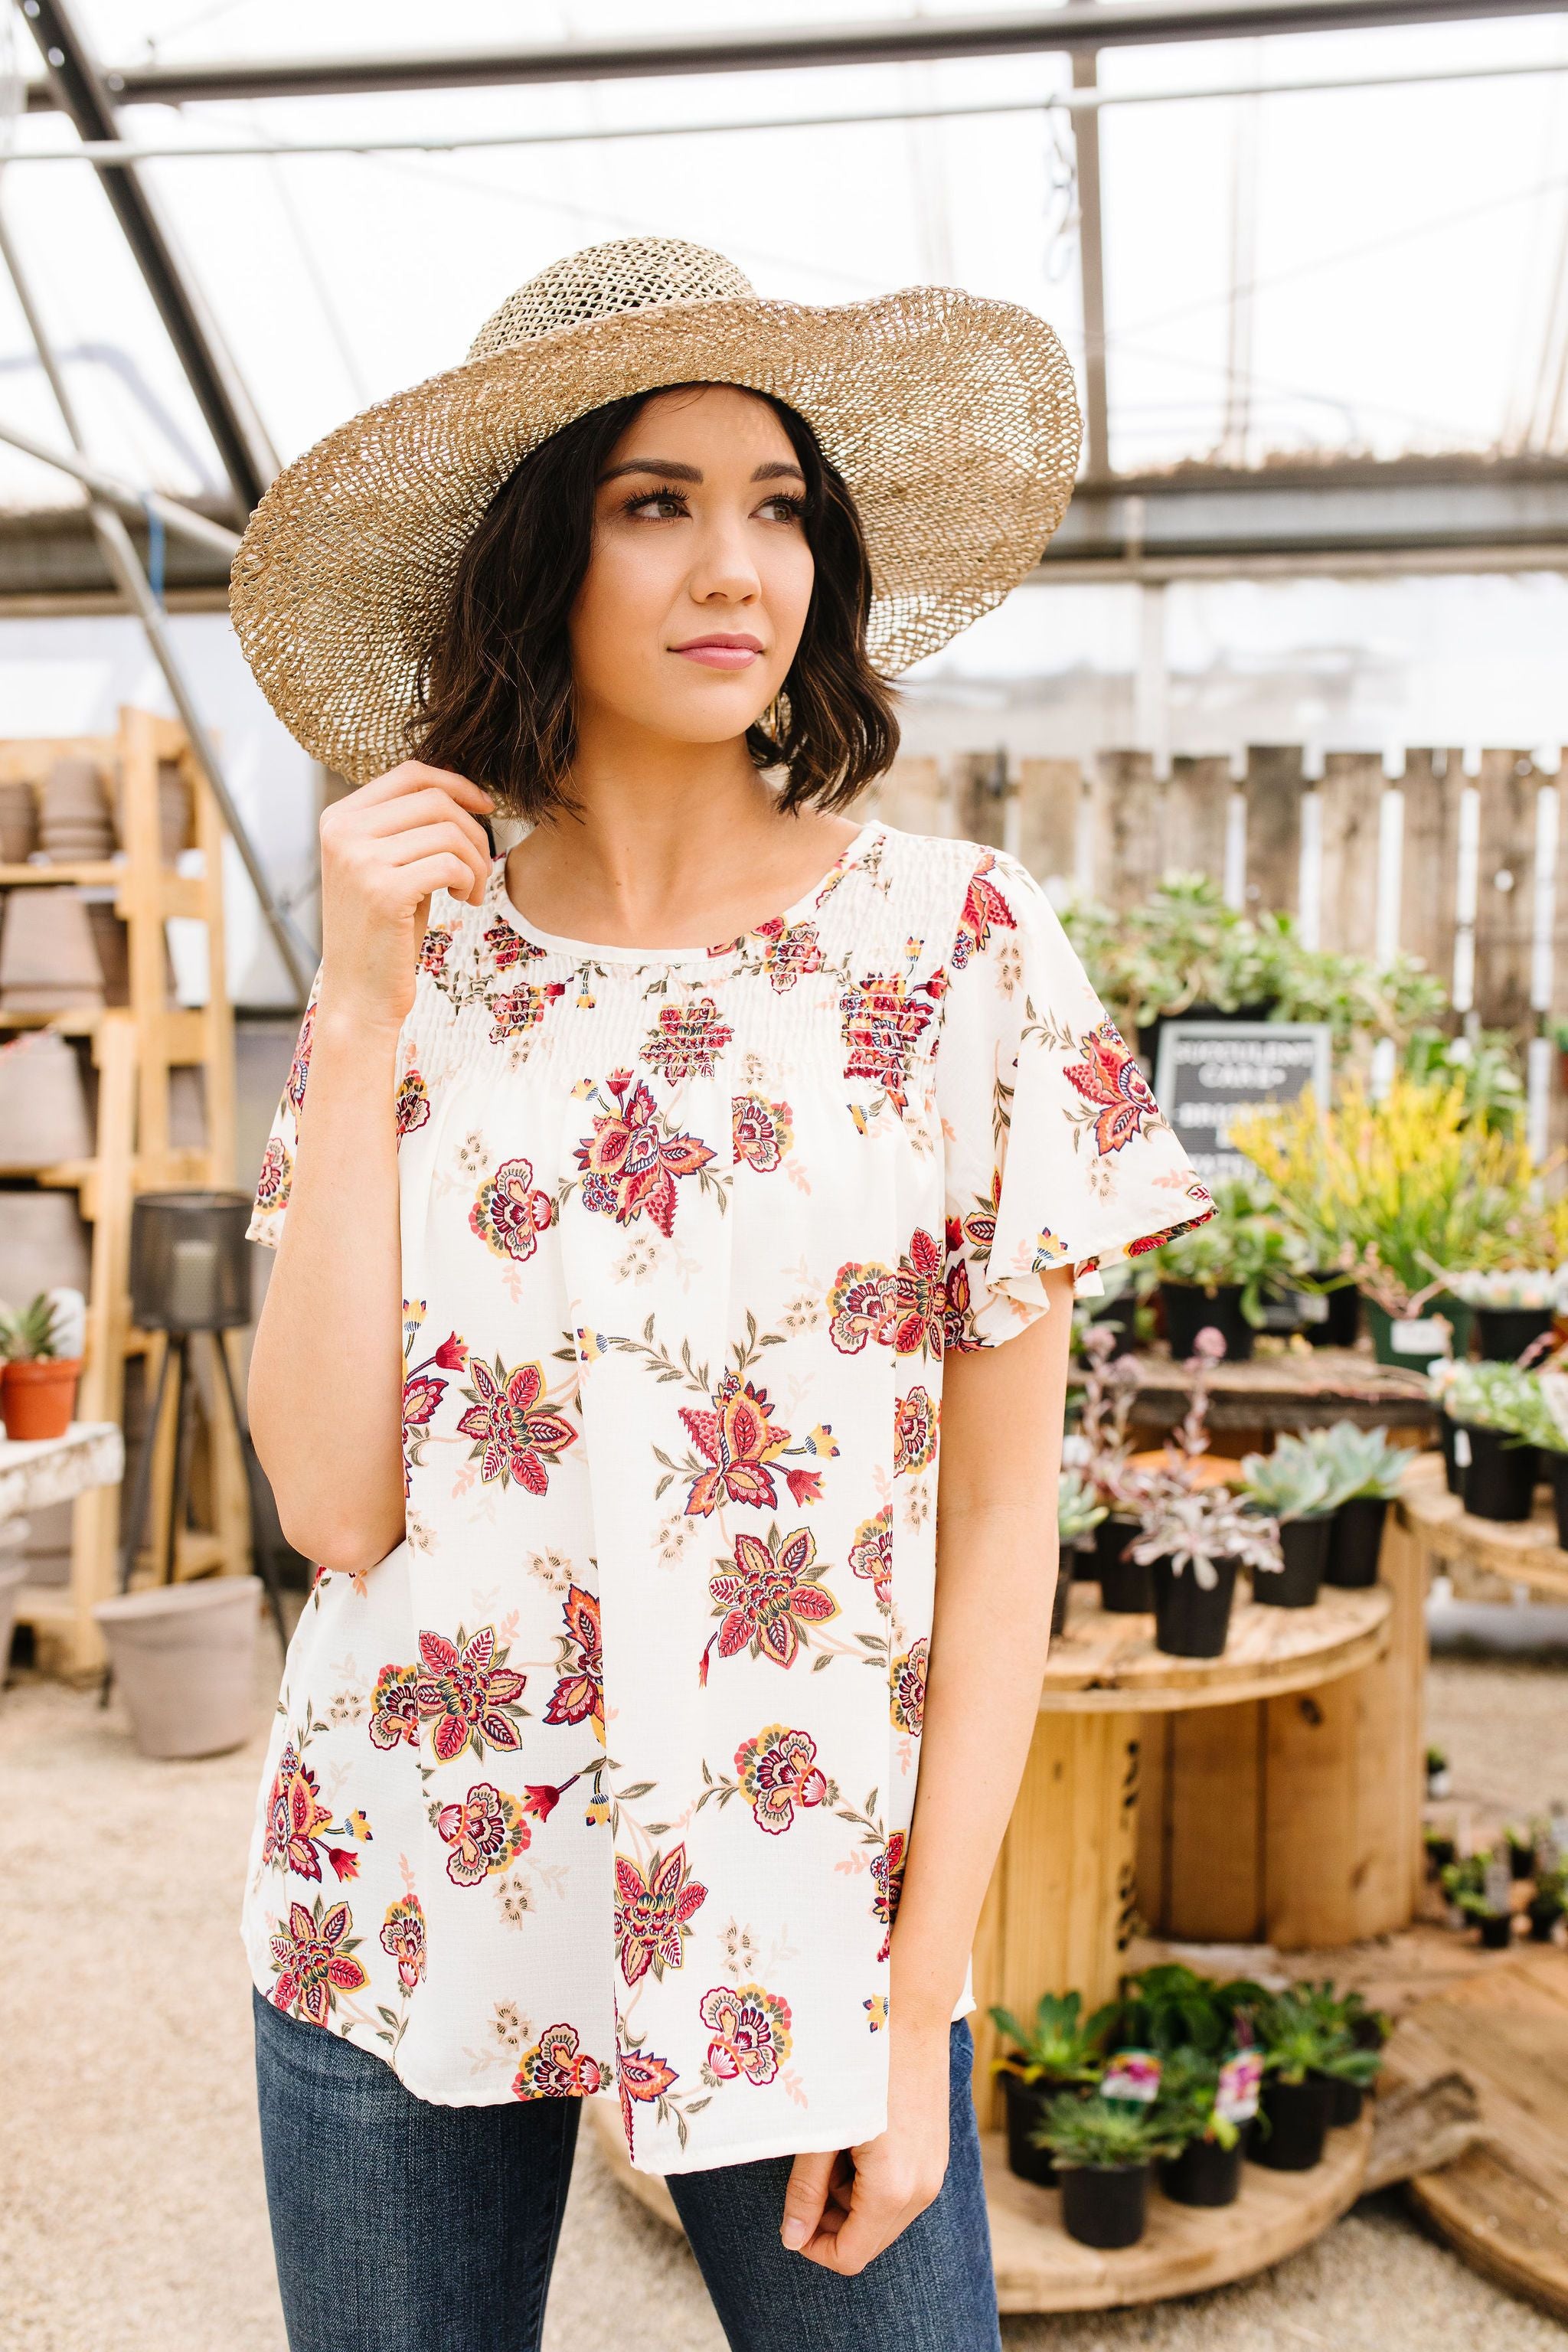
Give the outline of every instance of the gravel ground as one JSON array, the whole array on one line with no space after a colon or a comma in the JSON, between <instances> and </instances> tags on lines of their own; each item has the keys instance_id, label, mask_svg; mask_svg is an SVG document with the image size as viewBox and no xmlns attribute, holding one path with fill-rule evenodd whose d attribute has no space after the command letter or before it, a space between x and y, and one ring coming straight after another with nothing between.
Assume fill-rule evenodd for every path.
<instances>
[{"instance_id":1,"label":"gravel ground","mask_svg":"<svg viewBox=\"0 0 1568 2352\"><path fill-rule=\"evenodd\" d=\"M18 2352L285 2352L262 2194L253 2104L247 1979L235 1927L261 1738L234 1756L189 1765L155 1765L135 1756L118 1710L54 1685L24 1679L0 1700L0 1883L7 1891L8 1958L0 1986L0 2342ZM1007 2351L1297 2352L1568 2352L1568 2330L1502 2294L1418 2232L1393 2199L1368 2202L1304 2253L1244 2286L1148 2311L1004 2323ZM638 2280L637 2352L723 2352L723 2340L685 2244L616 2188L583 2134L545 2328L545 2352L624 2352L627 2330L606 2280ZM1516 1812L1568 1786L1568 1722L1563 1675L1525 1666L1446 1662L1432 1674L1432 1737L1448 1746L1465 1798Z\"/></svg>"}]
</instances>

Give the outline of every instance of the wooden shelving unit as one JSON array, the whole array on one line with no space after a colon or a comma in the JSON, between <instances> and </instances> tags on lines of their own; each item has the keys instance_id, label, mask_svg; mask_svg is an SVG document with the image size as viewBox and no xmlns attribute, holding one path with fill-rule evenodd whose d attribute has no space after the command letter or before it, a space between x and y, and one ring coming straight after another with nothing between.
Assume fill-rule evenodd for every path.
<instances>
[{"instance_id":1,"label":"wooden shelving unit","mask_svg":"<svg viewBox=\"0 0 1568 2352\"><path fill-rule=\"evenodd\" d=\"M225 977L221 819L205 778L177 722L125 708L116 735L0 741L0 779L23 779L39 789L55 761L70 754L89 757L107 780L119 771L121 853L110 862L0 865L0 889L71 887L114 890L114 911L127 925L128 1004L47 1013L0 1011L0 1037L41 1026L89 1042L99 1081L95 1150L90 1159L23 1170L0 1164L0 1175L74 1191L91 1232L87 1347L77 1411L81 1421L121 1421L126 1358L143 1355L148 1395L153 1392L164 1339L131 1327L128 1282L131 1206L138 1192L232 1184L235 1097L233 1025ZM117 1587L120 1490L107 1486L82 1495L74 1506L70 1583L23 1588L17 1622L33 1626L42 1664L74 1678L94 1674L104 1655L91 1608ZM242 1460L225 1410L203 1416L205 1439L197 1483L210 1526L176 1533L175 1575L244 1571L249 1565L249 1530ZM165 922L184 917L205 926L207 1000L197 1008L170 1003ZM174 768L189 786L200 872L182 873L162 861L159 801L160 768ZM148 1538L136 1576L161 1575L168 1530L175 1430L168 1412L160 1430ZM171 1073L190 1067L201 1072L205 1140L176 1148L171 1140Z\"/></svg>"}]
</instances>

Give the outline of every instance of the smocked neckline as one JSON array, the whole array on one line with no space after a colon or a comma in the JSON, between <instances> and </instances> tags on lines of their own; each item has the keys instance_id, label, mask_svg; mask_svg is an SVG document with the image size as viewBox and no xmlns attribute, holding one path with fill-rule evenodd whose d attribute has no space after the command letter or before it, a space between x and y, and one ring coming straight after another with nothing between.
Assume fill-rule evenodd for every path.
<instances>
[{"instance_id":1,"label":"smocked neckline","mask_svg":"<svg viewBox=\"0 0 1568 2352\"><path fill-rule=\"evenodd\" d=\"M686 963L710 964L739 953L750 940L768 935L808 919L886 830L879 819L868 819L860 826L823 875L788 908L736 935L712 946L645 947L591 942L547 931L524 918L511 900L506 883L506 853L493 862L489 892L490 907L524 940L545 955L573 961L630 966Z\"/></svg>"}]
</instances>

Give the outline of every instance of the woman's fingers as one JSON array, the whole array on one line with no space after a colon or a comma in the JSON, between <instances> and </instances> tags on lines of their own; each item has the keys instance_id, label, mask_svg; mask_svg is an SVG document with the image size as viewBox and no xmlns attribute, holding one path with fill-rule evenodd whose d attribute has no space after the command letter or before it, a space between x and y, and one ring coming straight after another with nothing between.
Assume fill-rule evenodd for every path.
<instances>
[{"instance_id":1,"label":"woman's fingers","mask_svg":"<svg viewBox=\"0 0 1568 2352\"><path fill-rule=\"evenodd\" d=\"M840 2151L807 2151L795 2156L786 2188L780 2235L785 2247L793 2251L804 2249L818 2229L827 2199L834 2167L839 2160Z\"/></svg>"},{"instance_id":2,"label":"woman's fingers","mask_svg":"<svg viewBox=\"0 0 1568 2352\"><path fill-rule=\"evenodd\" d=\"M373 854L379 863L395 870L418 862L429 856L447 851L464 861L468 878L464 887L465 896L483 889L489 876L489 854L477 848L463 829L450 819L421 824L379 840Z\"/></svg>"},{"instance_id":3,"label":"woman's fingers","mask_svg":"<svg viewBox=\"0 0 1568 2352\"><path fill-rule=\"evenodd\" d=\"M459 824L488 859L488 839L477 818L445 787L429 785L409 791L392 799L367 803L357 812L354 829L368 838L388 838L415 824L447 821Z\"/></svg>"},{"instance_id":4,"label":"woman's fingers","mask_svg":"<svg viewBox=\"0 0 1568 2352\"><path fill-rule=\"evenodd\" d=\"M489 814L495 804L492 796L480 786L457 773L416 761L405 761L350 795L363 805L395 798L426 784L437 784L450 793L466 808L481 814Z\"/></svg>"}]
</instances>

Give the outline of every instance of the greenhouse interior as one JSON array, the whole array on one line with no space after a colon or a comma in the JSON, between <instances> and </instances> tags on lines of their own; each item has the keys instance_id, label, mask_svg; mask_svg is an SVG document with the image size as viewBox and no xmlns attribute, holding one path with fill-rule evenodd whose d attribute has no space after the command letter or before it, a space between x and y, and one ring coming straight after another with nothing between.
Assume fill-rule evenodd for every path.
<instances>
[{"instance_id":1,"label":"greenhouse interior","mask_svg":"<svg viewBox=\"0 0 1568 2352\"><path fill-rule=\"evenodd\" d=\"M478 2171L564 2098L571 2133L521 2348L1568 2352L1568 18L1560 0L8 0L0 19L0 1811L12 1959L0 1978L0 2336L10 2352L332 2352L496 2342L418 2267L389 2191L280 2185L266 2032L357 2063L384 2101L493 2130ZM668 964L636 1039L564 1094L561 1170L501 1106L542 1101L552 1039L613 1031L625 968L555 898L560 791L487 815L422 769L500 929L417 907L402 977L414 1007L351 1153L350 856L399 805L396 758L354 732L395 667L407 709L437 710L443 663L415 558L389 588L343 551L442 539L445 596L490 496L609 401L695 386L814 449L803 530L826 563L823 478L868 544L858 661L942 605L873 682L889 755L866 761L816 897L756 889ZM916 2217L861 2271L749 2319L739 2203L717 2237L702 2148L775 2182L880 2086L837 2162L863 2185L896 2142L888 2073L931 1911L908 1832L923 1710L947 1769L1002 1786L966 1972L955 2125ZM995 1390L986 1457L1035 1495L1017 1746L986 1766L939 1627L977 1586L956 1565L914 1615L973 1435L987 1319L1015 1303L1016 1362L1069 1308L1047 1426L1034 1371ZM301 1496L357 1487L354 1315L322 1272L385 1208L392 1520L358 1557ZM958 1162L967 1049L938 1036L985 970L1010 1043L982 1145L997 1173L820 1266L797 1236ZM632 1644L638 1607L708 1640L669 1715L702 1787L647 1822L641 1756L659 1727ZM996 352L1052 354L1062 469L1044 524L1043 392L1027 467L989 427ZM823 1011L840 1186L804 1156L819 1146L805 1045L771 1094L730 1021L757 1005L760 1039ZM610 526L552 538L563 709ZM781 824L762 739L789 770L806 737L800 688L759 690L730 747ZM956 942L889 950L900 858L958 876ZM584 1962L584 2049L552 1995L602 1856L605 2003ZM756 1297L729 1370L666 1341L713 1286ZM953 289L904 414L876 322ZM908 2283L918 2241L979 2251L981 2323ZM866 1802L849 1746L852 1651L888 1672ZM490 1050L492 1149L440 1099L447 1058ZM905 1383L894 1435L856 1456L858 1404L813 1399ZM647 1528L631 1528L632 1433L667 1422ZM564 1281L561 1314L520 1362L530 1281ZM300 1153L309 1071L342 1149ZM643 375L640 305L689 362ZM1047 1065L1069 1127L1047 1137L1026 1091ZM363 452L410 478L373 518ZM843 2040L842 1932L867 1937Z\"/></svg>"}]
</instances>

